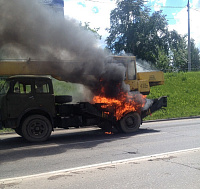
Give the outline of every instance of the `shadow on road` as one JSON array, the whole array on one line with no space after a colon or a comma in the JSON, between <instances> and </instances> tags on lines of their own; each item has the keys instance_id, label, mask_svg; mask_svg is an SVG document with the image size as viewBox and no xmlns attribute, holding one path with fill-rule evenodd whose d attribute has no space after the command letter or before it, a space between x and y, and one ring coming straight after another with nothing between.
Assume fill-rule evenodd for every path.
<instances>
[{"instance_id":1,"label":"shadow on road","mask_svg":"<svg viewBox=\"0 0 200 189\"><path fill-rule=\"evenodd\" d=\"M63 130L56 131L50 138L48 141L41 143L31 143L27 142L21 137L15 134L6 138L6 136L0 136L0 164L6 162L14 161L30 157L34 157L49 156L57 154L65 153L69 150L76 149L92 148L100 144L105 143L121 140L136 136L141 135L160 132L159 130L147 129L140 129L138 132L129 134L118 133L110 134L106 134L100 129L97 128L92 130L87 130L80 132L76 130L76 132Z\"/></svg>"}]
</instances>

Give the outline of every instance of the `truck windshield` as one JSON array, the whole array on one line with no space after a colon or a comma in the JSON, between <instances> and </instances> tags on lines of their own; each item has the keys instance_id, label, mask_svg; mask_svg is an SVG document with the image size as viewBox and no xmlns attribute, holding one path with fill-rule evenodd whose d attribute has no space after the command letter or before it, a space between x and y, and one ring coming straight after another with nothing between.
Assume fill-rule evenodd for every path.
<instances>
[{"instance_id":1,"label":"truck windshield","mask_svg":"<svg viewBox=\"0 0 200 189\"><path fill-rule=\"evenodd\" d=\"M9 88L9 82L4 80L0 80L0 95L5 94L8 92Z\"/></svg>"},{"instance_id":2,"label":"truck windshield","mask_svg":"<svg viewBox=\"0 0 200 189\"><path fill-rule=\"evenodd\" d=\"M135 65L136 65L134 61L135 60L130 59L128 62L128 66L127 71L128 79L131 80L135 80L136 78L136 70Z\"/></svg>"},{"instance_id":3,"label":"truck windshield","mask_svg":"<svg viewBox=\"0 0 200 189\"><path fill-rule=\"evenodd\" d=\"M125 78L129 80L135 80L136 78L136 66L135 57L131 56L110 56L112 57L108 57L108 62L112 62L117 64L121 64L124 65L126 69Z\"/></svg>"}]
</instances>

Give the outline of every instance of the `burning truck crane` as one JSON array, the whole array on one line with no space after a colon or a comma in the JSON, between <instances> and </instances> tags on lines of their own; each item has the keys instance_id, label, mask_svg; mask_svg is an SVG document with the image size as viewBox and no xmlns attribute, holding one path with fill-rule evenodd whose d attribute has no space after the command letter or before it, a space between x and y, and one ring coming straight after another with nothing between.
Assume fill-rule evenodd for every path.
<instances>
[{"instance_id":1,"label":"burning truck crane","mask_svg":"<svg viewBox=\"0 0 200 189\"><path fill-rule=\"evenodd\" d=\"M120 132L129 133L137 131L142 123L142 119L149 114L154 112L167 105L167 97L152 100L146 99L146 97L138 92L138 88L136 86L135 91L126 91L122 86L124 82L116 84L116 82L112 82L108 85L101 80L99 83L98 87L101 86L94 96L92 102L83 102L71 103L73 96L64 95L58 96L54 95L52 81L49 77L43 75L51 75L52 77L59 78L60 71L56 72L54 67L49 66L50 62L44 61L15 61L6 60L0 61L0 75L11 75L6 80L3 86L0 87L0 127L9 128L13 128L17 133L27 140L33 142L39 142L47 140L54 128L63 128L67 129L71 127L79 128L80 127L96 125L106 131L110 131L114 128ZM156 77L158 73L149 72L152 79L152 74ZM152 83L148 80L141 80L142 83ZM134 84L134 81L140 84L140 80L131 80ZM153 82L157 82L160 80L154 78ZM111 87L111 91L107 90L109 85ZM134 85L130 85L130 89L134 87ZM114 86L114 94L112 85ZM146 91L140 88L141 91Z\"/></svg>"},{"instance_id":2,"label":"burning truck crane","mask_svg":"<svg viewBox=\"0 0 200 189\"><path fill-rule=\"evenodd\" d=\"M107 59L108 55L96 45L96 40L91 33L82 29L74 19L57 17L55 13L40 5L34 0L0 0L0 18L1 22L0 35L1 40L0 45L0 76L9 76L0 87L0 128L13 128L17 133L27 140L33 142L39 142L47 140L55 128L61 128L80 127L96 125L99 127L109 131L114 127L120 132L134 132L138 130L144 117L154 112L167 105L167 98L163 97L151 100L146 99L144 95L149 94L151 86L163 84L164 80L162 72L149 72L137 73L135 57L123 56L125 57L112 56ZM72 103L73 96L65 95L58 96L54 94L52 81L49 75L57 79L68 82L81 84L91 91L93 98L88 101L79 101L76 103Z\"/></svg>"}]
</instances>

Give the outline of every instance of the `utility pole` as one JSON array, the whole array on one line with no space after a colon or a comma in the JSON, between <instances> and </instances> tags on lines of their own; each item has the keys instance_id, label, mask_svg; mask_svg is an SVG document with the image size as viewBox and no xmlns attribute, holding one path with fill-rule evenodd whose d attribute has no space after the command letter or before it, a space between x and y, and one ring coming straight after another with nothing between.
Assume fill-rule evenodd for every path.
<instances>
[{"instance_id":1,"label":"utility pole","mask_svg":"<svg viewBox=\"0 0 200 189\"><path fill-rule=\"evenodd\" d=\"M189 0L188 1L188 6L187 4L188 10L188 71L191 71L191 49L190 34L190 4Z\"/></svg>"}]
</instances>

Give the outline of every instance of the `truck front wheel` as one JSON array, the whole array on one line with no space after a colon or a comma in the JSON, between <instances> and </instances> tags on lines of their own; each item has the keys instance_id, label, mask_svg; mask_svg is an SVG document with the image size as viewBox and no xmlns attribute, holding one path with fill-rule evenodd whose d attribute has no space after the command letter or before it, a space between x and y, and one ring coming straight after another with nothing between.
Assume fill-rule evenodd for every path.
<instances>
[{"instance_id":1,"label":"truck front wheel","mask_svg":"<svg viewBox=\"0 0 200 189\"><path fill-rule=\"evenodd\" d=\"M129 133L136 132L139 128L141 124L141 119L140 115L136 112L132 113L129 113L124 116L120 121L120 130L125 133Z\"/></svg>"},{"instance_id":2,"label":"truck front wheel","mask_svg":"<svg viewBox=\"0 0 200 189\"><path fill-rule=\"evenodd\" d=\"M17 134L21 136L22 136L22 132L21 127L18 127L14 129Z\"/></svg>"},{"instance_id":3,"label":"truck front wheel","mask_svg":"<svg viewBox=\"0 0 200 189\"><path fill-rule=\"evenodd\" d=\"M47 140L51 134L52 130L52 125L50 121L45 116L39 115L32 115L28 117L27 117L22 124L22 133L23 139L24 137L27 141L34 142L41 142Z\"/></svg>"}]
</instances>

